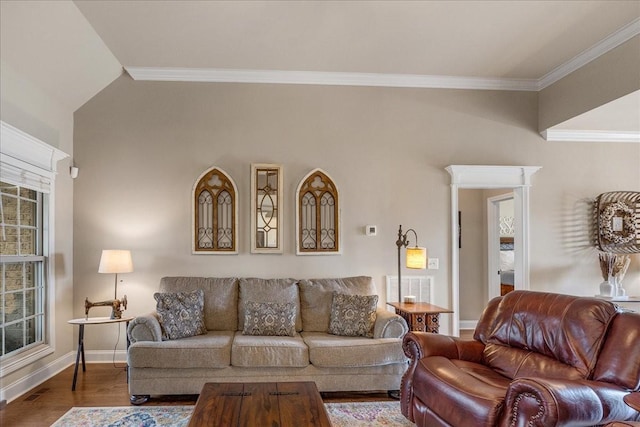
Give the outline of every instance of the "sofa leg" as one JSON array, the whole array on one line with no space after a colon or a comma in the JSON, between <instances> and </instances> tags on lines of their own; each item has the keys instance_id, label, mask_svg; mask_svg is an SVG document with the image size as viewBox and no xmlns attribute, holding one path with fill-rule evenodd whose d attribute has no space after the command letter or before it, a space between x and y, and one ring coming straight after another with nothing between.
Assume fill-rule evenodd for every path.
<instances>
[{"instance_id":1,"label":"sofa leg","mask_svg":"<svg viewBox=\"0 0 640 427\"><path fill-rule=\"evenodd\" d=\"M133 405L140 405L145 403L149 400L150 396L151 395L131 395L130 398L130 403Z\"/></svg>"},{"instance_id":2,"label":"sofa leg","mask_svg":"<svg viewBox=\"0 0 640 427\"><path fill-rule=\"evenodd\" d=\"M389 397L394 399L399 400L400 398L400 390L390 390L387 392Z\"/></svg>"}]
</instances>

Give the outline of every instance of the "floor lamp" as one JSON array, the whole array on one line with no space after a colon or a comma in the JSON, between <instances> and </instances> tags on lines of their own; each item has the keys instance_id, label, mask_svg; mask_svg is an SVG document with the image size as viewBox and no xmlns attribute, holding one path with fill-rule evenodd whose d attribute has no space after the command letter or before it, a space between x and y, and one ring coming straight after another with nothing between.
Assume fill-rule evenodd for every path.
<instances>
[{"instance_id":1,"label":"floor lamp","mask_svg":"<svg viewBox=\"0 0 640 427\"><path fill-rule=\"evenodd\" d=\"M396 242L397 248L398 280L398 303L402 303L401 290L401 248L403 247L407 248L406 253L406 267L413 269L426 269L427 263L427 249L423 247L418 247L418 242L417 233L412 228L403 233L401 224L398 231L398 238ZM415 239L415 246L408 248L409 241L407 236L409 232L413 232Z\"/></svg>"}]
</instances>

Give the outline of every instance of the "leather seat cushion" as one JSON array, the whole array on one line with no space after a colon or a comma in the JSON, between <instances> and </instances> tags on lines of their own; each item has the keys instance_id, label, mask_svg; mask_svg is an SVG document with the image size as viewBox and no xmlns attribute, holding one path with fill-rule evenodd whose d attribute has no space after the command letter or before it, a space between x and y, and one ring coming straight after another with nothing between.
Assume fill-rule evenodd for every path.
<instances>
[{"instance_id":1,"label":"leather seat cushion","mask_svg":"<svg viewBox=\"0 0 640 427\"><path fill-rule=\"evenodd\" d=\"M423 358L416 368L413 380L414 388L414 395L418 398L441 419L452 425L493 426L497 424L503 409L505 395L511 380L497 373L488 367L477 363L447 358L439 356Z\"/></svg>"}]
</instances>

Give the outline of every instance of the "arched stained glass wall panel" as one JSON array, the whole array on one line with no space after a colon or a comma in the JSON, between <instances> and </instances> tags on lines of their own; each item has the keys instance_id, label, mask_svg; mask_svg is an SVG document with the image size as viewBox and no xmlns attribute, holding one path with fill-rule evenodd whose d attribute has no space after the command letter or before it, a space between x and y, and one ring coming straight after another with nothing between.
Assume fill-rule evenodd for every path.
<instances>
[{"instance_id":1,"label":"arched stained glass wall panel","mask_svg":"<svg viewBox=\"0 0 640 427\"><path fill-rule=\"evenodd\" d=\"M283 253L282 241L283 229L282 225L283 221L282 196L283 179L282 166L273 164L251 164L251 184L252 188L251 211L251 253Z\"/></svg>"},{"instance_id":2,"label":"arched stained glass wall panel","mask_svg":"<svg viewBox=\"0 0 640 427\"><path fill-rule=\"evenodd\" d=\"M237 254L237 187L231 177L219 168L213 167L200 176L194 187L193 200L194 217L193 234L193 252L199 254L211 253L216 254Z\"/></svg>"},{"instance_id":3,"label":"arched stained glass wall panel","mask_svg":"<svg viewBox=\"0 0 640 427\"><path fill-rule=\"evenodd\" d=\"M296 222L297 238L297 254L301 255L308 254L333 254L340 253L339 222L339 199L337 187L331 178L322 169L316 169L303 178L298 187L296 196L297 204L297 218Z\"/></svg>"}]
</instances>

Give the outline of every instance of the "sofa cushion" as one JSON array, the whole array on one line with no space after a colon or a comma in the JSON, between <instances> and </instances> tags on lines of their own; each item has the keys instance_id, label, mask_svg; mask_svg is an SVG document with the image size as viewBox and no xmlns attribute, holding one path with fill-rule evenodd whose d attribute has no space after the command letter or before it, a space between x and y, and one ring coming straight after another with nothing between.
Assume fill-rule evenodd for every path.
<instances>
[{"instance_id":1,"label":"sofa cushion","mask_svg":"<svg viewBox=\"0 0 640 427\"><path fill-rule=\"evenodd\" d=\"M245 335L274 336L295 336L296 307L291 303L261 303L249 301L245 305L245 315L243 333Z\"/></svg>"},{"instance_id":2,"label":"sofa cushion","mask_svg":"<svg viewBox=\"0 0 640 427\"><path fill-rule=\"evenodd\" d=\"M189 292L163 293L155 293L154 297L157 302L156 310L161 328L163 340L170 340L194 336L206 333L206 328L204 322L204 293L201 289Z\"/></svg>"},{"instance_id":3,"label":"sofa cushion","mask_svg":"<svg viewBox=\"0 0 640 427\"><path fill-rule=\"evenodd\" d=\"M178 340L164 341L141 341L131 344L128 350L128 366L138 368L161 368L174 369L178 367L184 367L188 363L188 368L227 368L231 362L231 349L235 331L209 331L205 334Z\"/></svg>"},{"instance_id":4,"label":"sofa cushion","mask_svg":"<svg viewBox=\"0 0 640 427\"><path fill-rule=\"evenodd\" d=\"M185 292L200 289L204 290L204 317L207 330L227 331L233 331L237 330L238 320L237 308L238 294L238 278L178 277L165 277L160 280L159 292Z\"/></svg>"},{"instance_id":5,"label":"sofa cushion","mask_svg":"<svg viewBox=\"0 0 640 427\"><path fill-rule=\"evenodd\" d=\"M331 334L345 336L359 336L372 338L373 336L378 297L377 295L347 295L334 292L332 304L331 308L330 321L328 332Z\"/></svg>"},{"instance_id":6,"label":"sofa cushion","mask_svg":"<svg viewBox=\"0 0 640 427\"><path fill-rule=\"evenodd\" d=\"M309 350L309 360L314 366L323 368L338 367L360 367L379 366L405 362L407 360L403 352L400 340L396 338L385 338L373 339L361 337L342 337L321 332L305 332L301 334Z\"/></svg>"},{"instance_id":7,"label":"sofa cushion","mask_svg":"<svg viewBox=\"0 0 640 427\"><path fill-rule=\"evenodd\" d=\"M515 378L525 376L543 376L553 378L587 378L593 371L610 323L617 314L617 307L609 302L597 299L558 294L526 291L513 291L502 297L498 305L493 327L488 339L484 355L488 365L509 378Z\"/></svg>"},{"instance_id":8,"label":"sofa cushion","mask_svg":"<svg viewBox=\"0 0 640 427\"><path fill-rule=\"evenodd\" d=\"M257 302L266 302L289 303L295 305L296 315L296 331L300 331L302 327L302 322L300 316L300 301L297 283L295 279L270 279L248 278L241 278L239 281L239 298L237 306L238 314L238 325L237 330L244 330L245 309L245 305L248 301Z\"/></svg>"},{"instance_id":9,"label":"sofa cushion","mask_svg":"<svg viewBox=\"0 0 640 427\"><path fill-rule=\"evenodd\" d=\"M232 347L232 365L239 367L305 367L309 365L309 356L308 349L300 335L292 337L277 336L271 337L244 335L240 332L237 332Z\"/></svg>"},{"instance_id":10,"label":"sofa cushion","mask_svg":"<svg viewBox=\"0 0 640 427\"><path fill-rule=\"evenodd\" d=\"M331 308L334 291L344 294L355 295L373 295L377 294L375 286L371 277L361 276L356 277L327 279L316 279L302 280L299 282L302 323L304 331L317 332L327 332L329 327Z\"/></svg>"}]
</instances>

